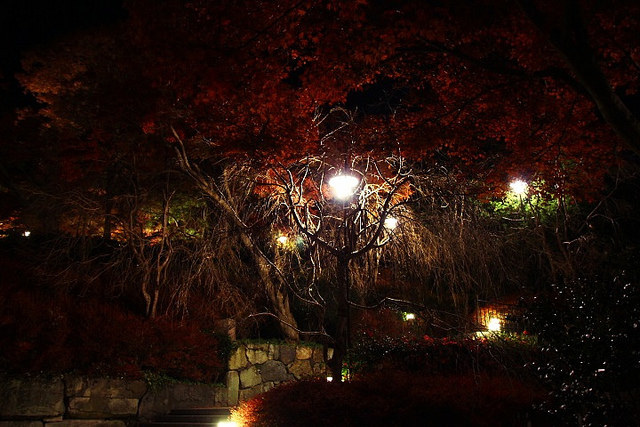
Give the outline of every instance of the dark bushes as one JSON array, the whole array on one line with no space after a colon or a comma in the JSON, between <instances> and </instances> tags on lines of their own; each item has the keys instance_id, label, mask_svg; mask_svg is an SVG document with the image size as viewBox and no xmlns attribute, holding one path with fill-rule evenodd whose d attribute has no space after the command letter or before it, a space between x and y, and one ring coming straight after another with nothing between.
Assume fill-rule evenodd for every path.
<instances>
[{"instance_id":1,"label":"dark bushes","mask_svg":"<svg viewBox=\"0 0 640 427\"><path fill-rule=\"evenodd\" d=\"M530 365L551 391L553 398L544 406L548 411L564 418L567 423L588 426L625 426L640 425L640 411L638 407L640 390L640 281L629 274L621 274L610 279L573 280L561 285L553 285L548 293L530 301L528 318L531 330L538 335L541 349L541 358Z\"/></svg>"},{"instance_id":2,"label":"dark bushes","mask_svg":"<svg viewBox=\"0 0 640 427\"><path fill-rule=\"evenodd\" d=\"M232 416L243 425L260 427L283 426L396 426L400 425L413 426L429 425L440 426L499 426L526 425L527 413L533 402L540 399L539 390L519 380L505 376L474 376L469 374L447 375L431 375L397 370L387 371L366 375L347 383L329 383L321 380L290 383L272 390L241 405Z\"/></svg>"},{"instance_id":3,"label":"dark bushes","mask_svg":"<svg viewBox=\"0 0 640 427\"><path fill-rule=\"evenodd\" d=\"M183 379L212 382L217 381L225 370L228 347L222 338L202 330L204 326L193 322L182 323L163 318L151 320L133 314L117 305L91 299L52 294L30 290L9 292L5 289L0 295L0 365L10 373L41 373L54 374L70 372L92 375L123 376L140 379L144 370Z\"/></svg>"}]
</instances>

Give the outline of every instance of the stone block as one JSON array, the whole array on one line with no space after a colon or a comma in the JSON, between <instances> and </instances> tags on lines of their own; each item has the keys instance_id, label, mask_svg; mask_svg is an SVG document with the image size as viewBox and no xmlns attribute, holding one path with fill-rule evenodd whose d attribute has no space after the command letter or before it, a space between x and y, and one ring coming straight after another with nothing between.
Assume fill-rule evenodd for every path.
<instances>
[{"instance_id":1,"label":"stone block","mask_svg":"<svg viewBox=\"0 0 640 427\"><path fill-rule=\"evenodd\" d=\"M65 410L64 401L64 384L61 378L55 379L0 379L0 417L5 418L12 418L16 417L25 418L40 418L55 417L63 414Z\"/></svg>"},{"instance_id":2,"label":"stone block","mask_svg":"<svg viewBox=\"0 0 640 427\"><path fill-rule=\"evenodd\" d=\"M306 360L311 358L312 354L312 349L311 347L303 346L297 346L296 349L296 359L299 360Z\"/></svg>"},{"instance_id":3,"label":"stone block","mask_svg":"<svg viewBox=\"0 0 640 427\"><path fill-rule=\"evenodd\" d=\"M246 354L247 349L244 345L240 345L230 356L229 360L228 365L229 370L238 370L246 368L249 363Z\"/></svg>"},{"instance_id":4,"label":"stone block","mask_svg":"<svg viewBox=\"0 0 640 427\"><path fill-rule=\"evenodd\" d=\"M68 402L68 414L70 418L84 418L88 419L105 418L115 418L132 417L137 415L139 399L135 398L120 398L98 397L71 397Z\"/></svg>"},{"instance_id":5,"label":"stone block","mask_svg":"<svg viewBox=\"0 0 640 427\"><path fill-rule=\"evenodd\" d=\"M229 371L227 374L227 390L228 394L227 401L227 405L232 406L237 405L239 396L239 390L240 382L239 375L237 371Z\"/></svg>"},{"instance_id":6,"label":"stone block","mask_svg":"<svg viewBox=\"0 0 640 427\"><path fill-rule=\"evenodd\" d=\"M274 382L266 382L262 384L262 392L266 392L270 390L278 385L278 383Z\"/></svg>"},{"instance_id":7,"label":"stone block","mask_svg":"<svg viewBox=\"0 0 640 427\"><path fill-rule=\"evenodd\" d=\"M139 411L140 418L144 420L148 420L162 414L165 414L176 408L205 407L209 407L228 402L227 388L209 384L188 384L178 383L176 384L171 384L149 391L140 402Z\"/></svg>"},{"instance_id":8,"label":"stone block","mask_svg":"<svg viewBox=\"0 0 640 427\"><path fill-rule=\"evenodd\" d=\"M313 372L311 364L309 360L296 360L289 368L289 373L293 374L297 380L298 379L313 376Z\"/></svg>"},{"instance_id":9,"label":"stone block","mask_svg":"<svg viewBox=\"0 0 640 427\"><path fill-rule=\"evenodd\" d=\"M247 348L246 353L247 358L250 363L255 365L256 364L262 364L269 360L268 355L268 349L256 348L258 349L251 348Z\"/></svg>"},{"instance_id":10,"label":"stone block","mask_svg":"<svg viewBox=\"0 0 640 427\"><path fill-rule=\"evenodd\" d=\"M285 381L291 379L285 365L281 362L276 360L269 360L260 366L261 377L263 382L273 381L280 382Z\"/></svg>"},{"instance_id":11,"label":"stone block","mask_svg":"<svg viewBox=\"0 0 640 427\"><path fill-rule=\"evenodd\" d=\"M250 366L249 368L239 371L240 381L240 387L243 389L255 386L256 385L262 383L262 379L259 370L254 366Z\"/></svg>"},{"instance_id":12,"label":"stone block","mask_svg":"<svg viewBox=\"0 0 640 427\"><path fill-rule=\"evenodd\" d=\"M0 427L43 427L43 424L44 425L42 421L28 421L24 420L26 421L0 421Z\"/></svg>"},{"instance_id":13,"label":"stone block","mask_svg":"<svg viewBox=\"0 0 640 427\"><path fill-rule=\"evenodd\" d=\"M138 381L114 379L93 379L72 376L65 377L66 393L68 397L97 397L120 398L132 398L139 399L147 392L147 384L143 381Z\"/></svg>"},{"instance_id":14,"label":"stone block","mask_svg":"<svg viewBox=\"0 0 640 427\"><path fill-rule=\"evenodd\" d=\"M313 362L318 363L324 363L324 352L322 347L318 347L313 349L313 353L312 358Z\"/></svg>"},{"instance_id":15,"label":"stone block","mask_svg":"<svg viewBox=\"0 0 640 427\"><path fill-rule=\"evenodd\" d=\"M288 345L284 345L280 347L279 356L279 360L285 364L288 365L294 362L296 358L296 348L293 346Z\"/></svg>"},{"instance_id":16,"label":"stone block","mask_svg":"<svg viewBox=\"0 0 640 427\"><path fill-rule=\"evenodd\" d=\"M269 348L270 344L268 343L254 343L250 342L246 344L247 349L252 350L261 350L267 352Z\"/></svg>"},{"instance_id":17,"label":"stone block","mask_svg":"<svg viewBox=\"0 0 640 427\"><path fill-rule=\"evenodd\" d=\"M253 387L241 390L240 391L239 400L242 401L246 401L263 392L263 388L262 384Z\"/></svg>"},{"instance_id":18,"label":"stone block","mask_svg":"<svg viewBox=\"0 0 640 427\"><path fill-rule=\"evenodd\" d=\"M80 419L76 420L64 420L59 422L45 423L45 427L111 427L126 427L127 424L121 420L95 420L85 419L81 420Z\"/></svg>"},{"instance_id":19,"label":"stone block","mask_svg":"<svg viewBox=\"0 0 640 427\"><path fill-rule=\"evenodd\" d=\"M268 351L268 356L269 360L278 360L280 356L280 347L282 346L275 344L269 344Z\"/></svg>"},{"instance_id":20,"label":"stone block","mask_svg":"<svg viewBox=\"0 0 640 427\"><path fill-rule=\"evenodd\" d=\"M323 377L327 375L329 375L329 370L325 363L314 363L312 367L313 374L314 376Z\"/></svg>"}]
</instances>

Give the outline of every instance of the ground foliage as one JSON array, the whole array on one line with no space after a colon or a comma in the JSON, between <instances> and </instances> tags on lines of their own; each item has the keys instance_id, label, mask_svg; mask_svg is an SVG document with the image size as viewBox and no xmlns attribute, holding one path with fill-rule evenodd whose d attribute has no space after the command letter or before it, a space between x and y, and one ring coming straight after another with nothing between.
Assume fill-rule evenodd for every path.
<instances>
[{"instance_id":1,"label":"ground foliage","mask_svg":"<svg viewBox=\"0 0 640 427\"><path fill-rule=\"evenodd\" d=\"M326 425L345 426L423 425L427 422L436 425L461 426L501 426L520 425L532 417L531 405L541 399L542 393L529 383L509 376L463 373L445 375L426 371L409 371L390 369L374 374L366 375L345 383L329 383L324 379L304 381L283 385L241 404L231 416L242 425L261 426L322 426Z\"/></svg>"},{"instance_id":2,"label":"ground foliage","mask_svg":"<svg viewBox=\"0 0 640 427\"><path fill-rule=\"evenodd\" d=\"M522 376L526 374L520 367L536 359L537 349L534 339L527 335L513 334L497 334L487 332L485 336L473 336L453 338L433 338L426 335L419 339L400 336L394 337L384 336L375 338L365 335L356 341L350 351L348 366L354 375L363 372L399 368L411 371L427 371L438 374L469 373L477 372L510 374Z\"/></svg>"},{"instance_id":3,"label":"ground foliage","mask_svg":"<svg viewBox=\"0 0 640 427\"><path fill-rule=\"evenodd\" d=\"M637 405L640 377L640 289L637 274L624 272L612 277L573 280L566 283L553 285L548 293L530 301L528 318L532 332L536 333L539 339L540 357L531 363L530 367L552 392L553 397L544 407L551 413L560 415L570 424L594 426L606 425L619 426L637 425L640 421Z\"/></svg>"},{"instance_id":4,"label":"ground foliage","mask_svg":"<svg viewBox=\"0 0 640 427\"><path fill-rule=\"evenodd\" d=\"M0 359L3 371L12 375L27 374L39 374L52 375L71 373L93 376L104 376L142 379L145 372L191 381L217 382L223 380L230 348L227 338L206 329L207 325L198 321L180 322L167 318L147 319L115 303L88 297L83 298L49 292L42 289L16 289L3 281L0 297Z\"/></svg>"}]
</instances>

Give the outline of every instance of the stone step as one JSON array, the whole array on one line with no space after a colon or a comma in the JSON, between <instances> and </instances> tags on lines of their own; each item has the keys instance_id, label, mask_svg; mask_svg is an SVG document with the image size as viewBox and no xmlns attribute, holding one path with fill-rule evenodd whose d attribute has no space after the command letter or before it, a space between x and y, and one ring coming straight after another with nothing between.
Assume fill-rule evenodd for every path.
<instances>
[{"instance_id":1,"label":"stone step","mask_svg":"<svg viewBox=\"0 0 640 427\"><path fill-rule=\"evenodd\" d=\"M183 423L187 422L204 423L212 423L225 420L228 418L228 414L213 415L209 415L177 414L169 414L167 415L159 416L153 420L156 422L176 422Z\"/></svg>"},{"instance_id":2,"label":"stone step","mask_svg":"<svg viewBox=\"0 0 640 427\"><path fill-rule=\"evenodd\" d=\"M215 424L209 423L185 423L163 422L147 422L145 423L139 423L137 427L160 427L164 426L169 427L195 427L202 426L215 427Z\"/></svg>"},{"instance_id":3,"label":"stone step","mask_svg":"<svg viewBox=\"0 0 640 427\"><path fill-rule=\"evenodd\" d=\"M170 414L181 415L226 415L230 415L231 407L206 407L204 408L193 408L175 409L170 412Z\"/></svg>"},{"instance_id":4,"label":"stone step","mask_svg":"<svg viewBox=\"0 0 640 427\"><path fill-rule=\"evenodd\" d=\"M194 426L192 427L202 426L215 427L219 421L227 421L230 414L230 407L211 407L209 408L196 408L174 409L168 414L159 416L153 420L148 422L140 423L138 427L159 427L163 426L172 427L185 427Z\"/></svg>"}]
</instances>

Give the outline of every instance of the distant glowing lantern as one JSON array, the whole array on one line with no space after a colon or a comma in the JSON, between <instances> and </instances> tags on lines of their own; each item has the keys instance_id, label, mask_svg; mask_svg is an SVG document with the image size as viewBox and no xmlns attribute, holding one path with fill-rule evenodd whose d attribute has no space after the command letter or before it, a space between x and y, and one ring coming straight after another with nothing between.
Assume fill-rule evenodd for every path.
<instances>
[{"instance_id":1,"label":"distant glowing lantern","mask_svg":"<svg viewBox=\"0 0 640 427\"><path fill-rule=\"evenodd\" d=\"M337 175L330 179L328 182L329 185L335 198L341 200L346 200L350 198L355 192L360 182L358 178L354 176L350 175Z\"/></svg>"},{"instance_id":2,"label":"distant glowing lantern","mask_svg":"<svg viewBox=\"0 0 640 427\"><path fill-rule=\"evenodd\" d=\"M331 376L327 376L326 379L327 382L331 382L333 381L333 377Z\"/></svg>"},{"instance_id":3,"label":"distant glowing lantern","mask_svg":"<svg viewBox=\"0 0 640 427\"><path fill-rule=\"evenodd\" d=\"M501 321L498 317L493 317L489 319L487 326L488 331L497 332L501 330Z\"/></svg>"},{"instance_id":4,"label":"distant glowing lantern","mask_svg":"<svg viewBox=\"0 0 640 427\"><path fill-rule=\"evenodd\" d=\"M29 231L24 231L23 234L24 237L29 237L31 234L31 232Z\"/></svg>"},{"instance_id":5,"label":"distant glowing lantern","mask_svg":"<svg viewBox=\"0 0 640 427\"><path fill-rule=\"evenodd\" d=\"M385 219L384 224L384 226L386 229L393 230L397 227L398 223L398 221L396 218L389 216Z\"/></svg>"},{"instance_id":6,"label":"distant glowing lantern","mask_svg":"<svg viewBox=\"0 0 640 427\"><path fill-rule=\"evenodd\" d=\"M525 181L518 179L519 180L515 180L510 183L510 188L512 192L516 195L521 195L525 194L528 190L528 185Z\"/></svg>"},{"instance_id":7,"label":"distant glowing lantern","mask_svg":"<svg viewBox=\"0 0 640 427\"><path fill-rule=\"evenodd\" d=\"M277 239L278 243L279 243L283 245L287 243L288 239L289 238L285 235L280 235Z\"/></svg>"},{"instance_id":8,"label":"distant glowing lantern","mask_svg":"<svg viewBox=\"0 0 640 427\"><path fill-rule=\"evenodd\" d=\"M415 314L413 313L405 313L405 320L408 321L415 320Z\"/></svg>"}]
</instances>

